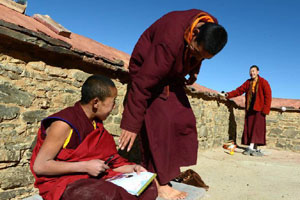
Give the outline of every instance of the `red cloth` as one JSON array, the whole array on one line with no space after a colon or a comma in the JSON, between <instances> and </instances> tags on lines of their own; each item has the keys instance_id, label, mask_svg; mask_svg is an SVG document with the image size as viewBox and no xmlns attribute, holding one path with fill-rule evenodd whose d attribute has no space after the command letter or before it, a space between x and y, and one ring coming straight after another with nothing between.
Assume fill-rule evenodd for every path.
<instances>
[{"instance_id":1,"label":"red cloth","mask_svg":"<svg viewBox=\"0 0 300 200\"><path fill-rule=\"evenodd\" d=\"M272 94L270 86L267 80L259 76L258 77L258 90L256 94L253 110L258 111L260 111L265 114L269 114L271 105L272 98ZM230 92L228 94L227 98L230 98L242 95L244 93L246 93L246 97L245 108L247 108L248 102L248 90L251 90L250 85L250 83L251 79L249 79L246 81L239 87L237 89Z\"/></svg>"},{"instance_id":2,"label":"red cloth","mask_svg":"<svg viewBox=\"0 0 300 200\"><path fill-rule=\"evenodd\" d=\"M128 92L127 102L124 108L123 117L121 123L121 128L135 133L148 134L141 137L148 140L144 144L150 143L143 148L150 148L150 153L152 158L149 166L158 174L158 179L161 184L165 184L180 174L180 167L196 164L198 146L196 124L195 118L184 89L184 80L189 71L185 70L183 58L186 46L184 35L185 31L192 23L196 15L203 11L194 9L192 10L171 12L162 17L149 27L141 36L135 47L130 60L129 67L131 82L131 88ZM141 132L142 126L145 126L146 130ZM169 92L163 89L169 86ZM200 69L200 65L195 67Z\"/></svg>"},{"instance_id":3,"label":"red cloth","mask_svg":"<svg viewBox=\"0 0 300 200\"><path fill-rule=\"evenodd\" d=\"M244 130L242 138L242 144L247 145L248 145L251 143L253 143L259 145L266 145L266 122L265 115L261 112L257 112L252 110L252 111L247 112L245 119Z\"/></svg>"},{"instance_id":4,"label":"red cloth","mask_svg":"<svg viewBox=\"0 0 300 200\"><path fill-rule=\"evenodd\" d=\"M105 179L113 176L119 173L110 170L114 168L133 163L128 162L117 153L116 146L113 138L104 128L102 123L97 123L98 128L90 133L79 146L75 149L62 149L58 154L56 158L57 161L66 161L70 162L85 161L94 159L98 159L105 160L114 154L114 161L111 167L111 169L107 170L108 174L101 178ZM68 184L80 179L85 179L91 177L86 174L74 174L59 176L38 176L34 173L33 169L33 165L40 148L44 141L44 137L41 128L38 133L37 143L33 151L33 152L30 164L30 168L36 180L34 185L39 189L40 194L44 199L55 200L59 200L65 189Z\"/></svg>"}]
</instances>

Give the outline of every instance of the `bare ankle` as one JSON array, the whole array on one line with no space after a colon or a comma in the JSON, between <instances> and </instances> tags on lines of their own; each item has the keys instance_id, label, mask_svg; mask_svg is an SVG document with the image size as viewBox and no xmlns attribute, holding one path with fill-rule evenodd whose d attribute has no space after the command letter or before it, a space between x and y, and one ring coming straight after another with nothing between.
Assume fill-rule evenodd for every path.
<instances>
[{"instance_id":1,"label":"bare ankle","mask_svg":"<svg viewBox=\"0 0 300 200\"><path fill-rule=\"evenodd\" d=\"M155 181L157 185L158 191L158 196L164 199L169 200L178 200L183 199L187 197L187 193L182 191L177 190L173 188L168 184L164 185L160 185L156 179Z\"/></svg>"}]
</instances>

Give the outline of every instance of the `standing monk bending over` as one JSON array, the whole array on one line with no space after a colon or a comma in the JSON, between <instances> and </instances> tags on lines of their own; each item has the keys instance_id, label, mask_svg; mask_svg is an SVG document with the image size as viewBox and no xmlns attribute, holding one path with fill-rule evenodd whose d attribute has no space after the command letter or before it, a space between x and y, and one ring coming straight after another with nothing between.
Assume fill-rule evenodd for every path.
<instances>
[{"instance_id":1,"label":"standing monk bending over","mask_svg":"<svg viewBox=\"0 0 300 200\"><path fill-rule=\"evenodd\" d=\"M232 98L246 93L245 97L246 99L245 104L245 108L246 112L245 119L244 130L242 138L242 144L250 146L243 152L244 155L259 156L263 156L263 153L259 150L257 148L258 145L266 145L266 115L268 115L270 111L272 97L271 93L271 89L268 81L263 78L259 75L259 70L258 66L254 65L250 67L250 71L249 73L251 78L245 81L241 86L234 90L225 94L226 98Z\"/></svg>"},{"instance_id":2,"label":"standing monk bending over","mask_svg":"<svg viewBox=\"0 0 300 200\"><path fill-rule=\"evenodd\" d=\"M35 185L39 190L41 196L47 200L72 200L76 199L85 200L100 199L111 200L122 200L138 199L134 196L129 194L124 189L104 180L120 173L146 171L142 166L131 163L118 155L113 137L103 127L102 120L106 119L114 107L117 94L117 90L114 84L110 79L103 76L95 75L88 78L83 85L81 92L82 96L80 102L77 102L73 107L69 107L43 120L38 133L37 143L34 149L30 165L33 174L36 180ZM156 198L157 194L156 184L152 184L139 198L152 200ZM110 160L109 164L104 162Z\"/></svg>"},{"instance_id":3,"label":"standing monk bending over","mask_svg":"<svg viewBox=\"0 0 300 200\"><path fill-rule=\"evenodd\" d=\"M185 92L185 85L194 83L200 70L200 66L203 60L212 58L215 55L223 48L227 41L227 34L224 28L218 24L217 20L209 14L200 10L193 9L193 10L171 12L162 17L149 27L140 37L132 53L129 66L131 81L121 123L122 132L120 138L119 147L128 151L130 150L137 135L141 137L142 145L143 163L147 170L157 173L157 183L159 196L167 199L180 199L185 198L187 194L176 190L168 185L170 181L179 175L181 166L196 165L198 145L195 116L194 115ZM189 74L189 80L184 79Z\"/></svg>"}]
</instances>

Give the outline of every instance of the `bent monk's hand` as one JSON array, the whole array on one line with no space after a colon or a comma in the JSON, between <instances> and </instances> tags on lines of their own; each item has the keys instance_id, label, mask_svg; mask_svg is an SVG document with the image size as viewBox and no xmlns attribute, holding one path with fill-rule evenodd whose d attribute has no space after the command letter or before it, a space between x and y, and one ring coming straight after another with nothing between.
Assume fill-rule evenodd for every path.
<instances>
[{"instance_id":1,"label":"bent monk's hand","mask_svg":"<svg viewBox=\"0 0 300 200\"><path fill-rule=\"evenodd\" d=\"M124 150L128 144L127 152L131 150L132 147L134 142L137 135L137 133L136 133L122 129L121 135L119 141L119 148L122 150Z\"/></svg>"}]
</instances>

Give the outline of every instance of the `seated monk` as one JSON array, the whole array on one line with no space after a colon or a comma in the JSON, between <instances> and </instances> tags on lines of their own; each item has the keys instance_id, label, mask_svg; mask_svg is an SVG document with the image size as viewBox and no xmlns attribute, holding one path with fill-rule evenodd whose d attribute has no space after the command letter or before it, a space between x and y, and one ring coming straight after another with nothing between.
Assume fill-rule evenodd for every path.
<instances>
[{"instance_id":1,"label":"seated monk","mask_svg":"<svg viewBox=\"0 0 300 200\"><path fill-rule=\"evenodd\" d=\"M135 199L156 199L157 195L157 189L154 182L138 197L132 195L122 188L112 183L104 180L121 173L146 171L142 166L129 162L118 154L113 137L107 132L103 126L102 120L105 120L113 109L117 95L117 90L113 82L108 78L98 75L93 75L86 80L82 87L81 92L82 96L80 101L76 103L73 107L69 107L44 119L38 132L37 143L33 151L30 166L32 172L35 178L35 185L39 190L40 195L45 199L54 200L81 199L79 200L90 199L128 200ZM109 163L104 162L111 158Z\"/></svg>"}]
</instances>

